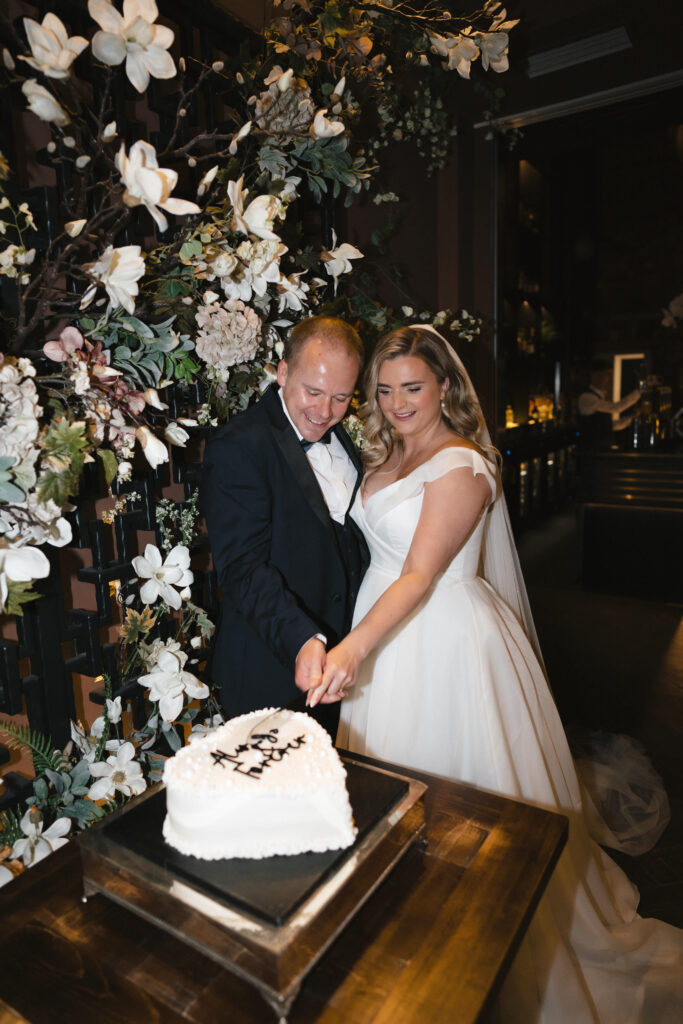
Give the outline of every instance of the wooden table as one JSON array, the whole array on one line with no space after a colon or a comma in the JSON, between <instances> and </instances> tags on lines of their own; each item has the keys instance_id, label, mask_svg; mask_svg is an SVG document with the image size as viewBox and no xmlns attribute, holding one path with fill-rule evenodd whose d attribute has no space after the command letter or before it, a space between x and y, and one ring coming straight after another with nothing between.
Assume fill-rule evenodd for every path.
<instances>
[{"instance_id":1,"label":"wooden table","mask_svg":"<svg viewBox=\"0 0 683 1024\"><path fill-rule=\"evenodd\" d=\"M290 1024L459 1024L483 1021L566 840L566 818L458 784L411 772L430 785L426 795L427 849L413 846L305 980L288 1018ZM275 1024L275 1017L256 990L191 948L101 895L82 903L81 872L78 843L71 842L0 891L0 1024L25 1020L35 1024L189 1024Z\"/></svg>"}]
</instances>

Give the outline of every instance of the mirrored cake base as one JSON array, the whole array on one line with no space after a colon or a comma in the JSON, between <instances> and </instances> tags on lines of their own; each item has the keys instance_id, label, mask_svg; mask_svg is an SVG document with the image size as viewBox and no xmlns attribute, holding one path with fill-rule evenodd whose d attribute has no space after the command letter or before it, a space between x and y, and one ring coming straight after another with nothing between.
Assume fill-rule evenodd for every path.
<instances>
[{"instance_id":1,"label":"mirrored cake base","mask_svg":"<svg viewBox=\"0 0 683 1024\"><path fill-rule=\"evenodd\" d=\"M160 783L83 834L79 840L83 870L84 899L99 892L167 931L257 987L281 1019L285 1018L305 976L410 846L424 834L424 783L344 757L349 795L358 831L356 842L349 849L252 860L239 858L208 862L178 853L163 840L161 829L165 813L165 789Z\"/></svg>"}]
</instances>

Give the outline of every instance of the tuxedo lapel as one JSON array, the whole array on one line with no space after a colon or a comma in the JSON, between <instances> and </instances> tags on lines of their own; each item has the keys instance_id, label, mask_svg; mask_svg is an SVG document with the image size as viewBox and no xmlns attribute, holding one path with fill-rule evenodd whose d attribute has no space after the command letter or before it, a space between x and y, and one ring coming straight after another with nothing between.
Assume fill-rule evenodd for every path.
<instances>
[{"instance_id":1,"label":"tuxedo lapel","mask_svg":"<svg viewBox=\"0 0 683 1024\"><path fill-rule=\"evenodd\" d=\"M333 528L328 509L316 478L303 448L285 414L281 404L277 387L271 384L261 401L267 413L272 429L274 438L286 461L298 485L303 492L312 510L333 535Z\"/></svg>"}]
</instances>

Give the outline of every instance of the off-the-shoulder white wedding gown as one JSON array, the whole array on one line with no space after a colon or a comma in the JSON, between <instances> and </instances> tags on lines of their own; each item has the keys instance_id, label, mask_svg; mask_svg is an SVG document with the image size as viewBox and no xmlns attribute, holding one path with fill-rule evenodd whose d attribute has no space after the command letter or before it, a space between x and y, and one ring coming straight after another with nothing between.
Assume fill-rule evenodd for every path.
<instances>
[{"instance_id":1,"label":"off-the-shoulder white wedding gown","mask_svg":"<svg viewBox=\"0 0 683 1024\"><path fill-rule=\"evenodd\" d=\"M357 684L342 704L338 743L340 747L463 782L568 815L571 835L502 990L497 1009L502 1024L678 1024L683 1018L683 932L660 921L637 917L638 892L619 868L587 835L573 760L545 676L521 625L511 610L478 573L487 524L486 512L454 559L418 607L363 663ZM470 448L452 447L443 449L412 473L363 500L359 491L352 512L368 543L372 560L358 595L354 621L359 621L400 572L419 519L425 484L451 471L486 475L495 497L495 480L487 462Z\"/></svg>"}]
</instances>

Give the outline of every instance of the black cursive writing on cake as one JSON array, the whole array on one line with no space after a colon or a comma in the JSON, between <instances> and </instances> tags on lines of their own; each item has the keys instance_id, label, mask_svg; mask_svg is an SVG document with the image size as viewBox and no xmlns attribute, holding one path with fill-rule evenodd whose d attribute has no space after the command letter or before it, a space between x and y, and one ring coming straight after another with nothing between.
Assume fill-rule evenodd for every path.
<instances>
[{"instance_id":1,"label":"black cursive writing on cake","mask_svg":"<svg viewBox=\"0 0 683 1024\"><path fill-rule=\"evenodd\" d=\"M281 762L290 751L298 749L306 742L305 734L294 738L285 744L278 746L278 729L276 728L264 733L257 733L249 737L249 742L238 744L233 752L229 753L219 749L210 752L215 765L220 765L221 769L231 764L233 770L256 780L260 779L264 770L276 763Z\"/></svg>"}]
</instances>

